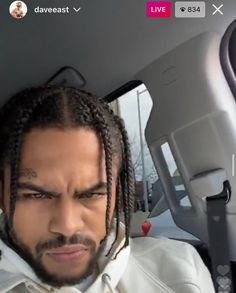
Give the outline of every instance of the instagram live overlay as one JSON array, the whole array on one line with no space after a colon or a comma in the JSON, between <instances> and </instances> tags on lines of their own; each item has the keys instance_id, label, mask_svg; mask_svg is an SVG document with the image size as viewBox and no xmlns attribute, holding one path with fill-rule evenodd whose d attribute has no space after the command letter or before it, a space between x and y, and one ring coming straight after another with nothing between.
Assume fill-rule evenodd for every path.
<instances>
[{"instance_id":1,"label":"instagram live overlay","mask_svg":"<svg viewBox=\"0 0 236 293\"><path fill-rule=\"evenodd\" d=\"M207 12L206 1L146 1L143 10L143 14L148 18L154 19L157 18L173 18L171 17L180 18L204 18L208 15L215 17L224 15L224 4L221 3L219 4L212 3L211 5L208 5L208 10ZM9 8L9 12L12 17L16 19L23 19L27 15L27 11L34 14L41 15L46 14L51 15L56 14L60 15L73 14L80 14L80 12L84 10L78 1L72 0L69 3L64 0L61 1L64 2L59 4L50 5L50 1L44 1L44 4L35 3L25 0L25 2L21 1L16 1L12 2ZM30 10L27 6L27 1L30 8Z\"/></svg>"}]
</instances>

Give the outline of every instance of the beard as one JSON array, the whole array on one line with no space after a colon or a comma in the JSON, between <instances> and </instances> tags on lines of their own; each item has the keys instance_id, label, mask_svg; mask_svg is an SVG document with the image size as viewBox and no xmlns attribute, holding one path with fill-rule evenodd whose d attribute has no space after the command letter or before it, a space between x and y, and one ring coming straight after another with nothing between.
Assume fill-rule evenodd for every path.
<instances>
[{"instance_id":1,"label":"beard","mask_svg":"<svg viewBox=\"0 0 236 293\"><path fill-rule=\"evenodd\" d=\"M96 251L96 245L95 241L90 238L78 234L68 237L61 235L54 239L46 241L40 242L35 246L36 256L34 256L29 247L21 241L14 230L10 228L6 219L5 220L4 238L2 234L1 236L2 240L6 242L6 244L16 252L20 257L26 261L33 270L38 278L44 283L51 286L59 288L65 286L73 286L80 283L84 280L89 276L93 274L96 268L97 262L100 256L104 251L107 242L108 234L100 241L100 246ZM86 268L83 273L77 276L61 276L55 273L51 273L47 270L43 264L42 260L43 252L50 249L57 248L70 244L80 244L85 245L90 253L90 258L87 264Z\"/></svg>"}]
</instances>

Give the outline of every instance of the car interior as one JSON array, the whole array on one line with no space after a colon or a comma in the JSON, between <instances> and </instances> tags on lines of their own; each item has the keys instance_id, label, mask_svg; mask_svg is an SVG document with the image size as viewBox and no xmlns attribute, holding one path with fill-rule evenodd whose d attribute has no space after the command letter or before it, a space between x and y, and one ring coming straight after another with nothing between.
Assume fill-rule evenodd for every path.
<instances>
[{"instance_id":1,"label":"car interior","mask_svg":"<svg viewBox=\"0 0 236 293\"><path fill-rule=\"evenodd\" d=\"M87 90L106 100L117 114L122 117L118 98L129 99L129 93L143 86L150 96L152 104L146 123L143 127L143 141L136 137L137 142L142 149L142 143L147 146L158 180L146 189L142 172L140 179L141 197L146 197L141 205L142 220L138 220L136 211L133 216L133 222L138 224L138 230L142 221L156 219L168 210L176 226L182 230L194 236L193 238L169 237L193 244L212 274L214 282L221 271L217 268L230 265L231 269L221 274L229 277L232 281L236 292L236 177L235 173L236 149L236 0L217 1L206 1L206 18L180 18L174 17L174 0L172 9L173 15L169 18L148 18L145 9L146 1L91 1L40 0L27 2L28 14L23 20L18 21L9 16L9 1L0 2L1 35L0 72L1 83L0 92L0 106L13 94L24 88L47 83L71 86ZM34 8L40 6L47 7L68 6L81 8L78 13L71 13L66 15L33 13ZM178 174L171 172L164 151L167 147L171 153ZM134 108L127 108L128 115L139 115ZM222 13L214 13L214 5L218 7L222 4ZM145 237L139 229L139 233L134 232L132 237ZM188 199L188 205L181 205L182 198ZM160 235L146 234L153 237ZM182 186L179 190L176 186Z\"/></svg>"}]
</instances>

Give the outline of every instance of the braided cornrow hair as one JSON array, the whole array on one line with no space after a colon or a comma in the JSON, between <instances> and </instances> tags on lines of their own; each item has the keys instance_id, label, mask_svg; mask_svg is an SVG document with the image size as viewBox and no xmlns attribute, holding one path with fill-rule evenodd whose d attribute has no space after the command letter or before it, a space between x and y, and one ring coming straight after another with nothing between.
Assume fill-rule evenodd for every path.
<instances>
[{"instance_id":1,"label":"braided cornrow hair","mask_svg":"<svg viewBox=\"0 0 236 293\"><path fill-rule=\"evenodd\" d=\"M25 134L29 132L34 128L39 128L44 129L52 127L62 129L77 127L83 127L94 130L100 138L104 148L107 183L106 233L107 235L109 231L109 219L111 200L112 174L112 167L114 155L118 158L119 164L119 174L117 179L115 212L117 217L115 239L108 253L108 255L118 237L119 229L120 214L123 208L125 227L125 241L123 246L120 250L129 244L130 226L131 213L133 208L134 180L130 150L127 133L122 120L119 116L115 115L106 102L85 91L67 87L49 86L42 86L40 87L27 89L13 96L0 110L0 174L2 174L6 165L9 164L11 168L10 197L10 204L9 227L12 227L15 208L15 204L17 199L17 184L19 169L22 140Z\"/></svg>"}]
</instances>

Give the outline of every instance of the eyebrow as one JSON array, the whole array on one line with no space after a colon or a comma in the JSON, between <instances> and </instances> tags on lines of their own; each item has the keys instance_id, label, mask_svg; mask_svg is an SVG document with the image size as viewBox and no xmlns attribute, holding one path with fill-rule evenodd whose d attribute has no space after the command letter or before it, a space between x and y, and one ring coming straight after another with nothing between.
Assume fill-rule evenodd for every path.
<instances>
[{"instance_id":1,"label":"eyebrow","mask_svg":"<svg viewBox=\"0 0 236 293\"><path fill-rule=\"evenodd\" d=\"M27 189L33 191L35 191L39 193L43 193L48 195L56 197L60 195L60 193L55 192L47 190L40 186L27 182L18 182L17 184L17 188L20 189Z\"/></svg>"},{"instance_id":2,"label":"eyebrow","mask_svg":"<svg viewBox=\"0 0 236 293\"><path fill-rule=\"evenodd\" d=\"M74 195L77 196L81 195L82 194L88 194L97 192L99 189L99 193L103 193L106 194L107 192L107 183L105 182L99 182L90 187L86 189L78 191L76 190Z\"/></svg>"},{"instance_id":3,"label":"eyebrow","mask_svg":"<svg viewBox=\"0 0 236 293\"><path fill-rule=\"evenodd\" d=\"M55 197L57 197L61 195L61 193L46 190L42 187L28 182L18 182L17 186L19 190L20 189L27 189L33 191L34 191ZM99 182L90 187L79 191L77 190L75 191L74 196L78 196L82 194L89 194L95 192L99 190L102 193L106 194L107 192L107 183L105 182Z\"/></svg>"}]
</instances>

